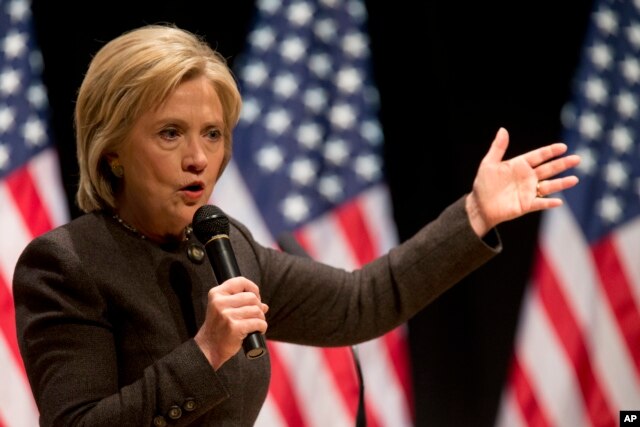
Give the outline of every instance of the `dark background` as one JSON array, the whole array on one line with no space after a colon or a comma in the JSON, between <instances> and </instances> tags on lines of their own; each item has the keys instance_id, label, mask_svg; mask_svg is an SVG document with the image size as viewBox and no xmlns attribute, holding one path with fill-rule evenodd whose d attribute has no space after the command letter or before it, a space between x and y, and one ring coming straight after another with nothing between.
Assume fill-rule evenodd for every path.
<instances>
[{"instance_id":1,"label":"dark background","mask_svg":"<svg viewBox=\"0 0 640 427\"><path fill-rule=\"evenodd\" d=\"M579 57L592 1L539 0L535 2L492 0L466 3L447 0L421 2L367 1L375 78L381 95L381 119L385 136L385 160L400 239L405 240L449 204L469 190L478 165L500 125L506 127L512 136L507 158L561 139L560 109L570 96L571 80ZM505 249L503 253L462 281L415 317L409 325L417 422L417 426L492 426L509 362L522 297L533 258L540 214L532 214L499 226ZM34 0L33 9L38 39L45 61L44 79L49 91L54 139L59 147L63 177L73 217L79 214L73 203L77 174L72 123L74 98L91 57L104 43L124 31L147 23L171 22L202 35L228 59L231 65L242 49L255 7L254 1L125 1L55 2L48 0Z\"/></svg>"}]
</instances>

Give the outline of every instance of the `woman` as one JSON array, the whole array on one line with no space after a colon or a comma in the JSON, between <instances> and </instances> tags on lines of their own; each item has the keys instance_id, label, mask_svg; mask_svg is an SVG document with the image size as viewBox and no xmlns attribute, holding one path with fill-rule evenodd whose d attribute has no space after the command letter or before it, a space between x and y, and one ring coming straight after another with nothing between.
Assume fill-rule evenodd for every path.
<instances>
[{"instance_id":1,"label":"woman","mask_svg":"<svg viewBox=\"0 0 640 427\"><path fill-rule=\"evenodd\" d=\"M458 200L412 238L360 270L351 273L260 246L243 225L231 219L230 237L242 275L218 284L190 225L196 210L206 204L231 155L231 132L238 119L241 101L235 82L223 59L195 35L171 26L147 26L127 33L106 44L93 59L78 94L75 119L80 179L76 202L86 214L32 241L20 257L14 275L14 294L20 349L40 413L42 425L217 425L252 426L265 399L269 381L269 356L248 360L240 350L244 338L255 330L274 340L318 346L349 346L381 335L403 323L456 282L502 250L494 226L530 212L559 206L562 200L542 196L576 186L576 176L554 177L578 164L579 157L565 154L565 144L552 144L503 162L508 143L507 131L500 129L478 170L471 192Z\"/></svg>"}]
</instances>

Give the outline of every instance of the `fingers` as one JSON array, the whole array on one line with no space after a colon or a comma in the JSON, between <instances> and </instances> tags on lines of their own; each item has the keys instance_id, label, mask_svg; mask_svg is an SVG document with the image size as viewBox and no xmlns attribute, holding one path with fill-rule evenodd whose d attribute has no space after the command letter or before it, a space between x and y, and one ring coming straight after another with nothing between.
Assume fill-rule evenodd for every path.
<instances>
[{"instance_id":1,"label":"fingers","mask_svg":"<svg viewBox=\"0 0 640 427\"><path fill-rule=\"evenodd\" d=\"M243 277L234 277L209 290L205 321L194 338L213 368L217 369L240 350L244 339L253 332L265 333L268 327L265 315L270 307L261 302L258 285Z\"/></svg>"},{"instance_id":2,"label":"fingers","mask_svg":"<svg viewBox=\"0 0 640 427\"><path fill-rule=\"evenodd\" d=\"M255 294L259 299L260 295L260 291L259 288L256 284L242 276L238 276L227 280L215 288L217 291L231 295L243 292L247 292Z\"/></svg>"},{"instance_id":3,"label":"fingers","mask_svg":"<svg viewBox=\"0 0 640 427\"><path fill-rule=\"evenodd\" d=\"M259 289L257 285L244 277L237 277L227 280L222 284L211 289L209 293L210 299L210 303L216 307L219 312L224 314L230 318L238 320L255 318L261 320L265 320L265 315L268 310L268 306L260 301Z\"/></svg>"},{"instance_id":4,"label":"fingers","mask_svg":"<svg viewBox=\"0 0 640 427\"><path fill-rule=\"evenodd\" d=\"M509 142L509 136L506 128L500 127L488 151L483 160L484 161L494 163L499 163L503 158L506 152Z\"/></svg>"},{"instance_id":5,"label":"fingers","mask_svg":"<svg viewBox=\"0 0 640 427\"><path fill-rule=\"evenodd\" d=\"M535 173L538 179L536 196L539 198L568 189L576 185L579 181L575 175L551 179L550 178L577 166L580 162L580 157L577 155L569 155L563 157L541 163L535 169ZM539 159L549 156L560 155L566 151L566 145L560 143L550 145L552 146L543 147L543 151L538 158ZM554 207L548 205L544 207Z\"/></svg>"},{"instance_id":6,"label":"fingers","mask_svg":"<svg viewBox=\"0 0 640 427\"><path fill-rule=\"evenodd\" d=\"M548 198L537 198L532 202L530 211L536 211L554 208L558 207L563 205L563 200L559 198Z\"/></svg>"},{"instance_id":7,"label":"fingers","mask_svg":"<svg viewBox=\"0 0 640 427\"><path fill-rule=\"evenodd\" d=\"M547 196L551 194L565 190L570 188L576 185L579 181L578 177L574 176L568 176L549 180L539 181L537 185L538 198Z\"/></svg>"},{"instance_id":8,"label":"fingers","mask_svg":"<svg viewBox=\"0 0 640 427\"><path fill-rule=\"evenodd\" d=\"M570 176L555 178L551 178L560 174L577 166L580 162L580 156L574 154L563 156L566 152L568 148L566 144L562 143L555 143L531 151L523 155L526 161L533 170L538 181L536 187L536 208L541 209L545 209L558 206L562 204L561 199L547 198L548 195L568 189L576 185L579 181L576 176ZM544 202L539 200L544 198Z\"/></svg>"},{"instance_id":9,"label":"fingers","mask_svg":"<svg viewBox=\"0 0 640 427\"><path fill-rule=\"evenodd\" d=\"M574 154L563 157L541 164L535 168L535 172L537 177L539 181L544 180L561 173L576 166L580 163L580 157Z\"/></svg>"},{"instance_id":10,"label":"fingers","mask_svg":"<svg viewBox=\"0 0 640 427\"><path fill-rule=\"evenodd\" d=\"M566 152L568 148L566 144L562 143L554 143L531 151L527 153L523 154L524 157L527 162L532 168L536 168L553 158L560 156Z\"/></svg>"}]
</instances>

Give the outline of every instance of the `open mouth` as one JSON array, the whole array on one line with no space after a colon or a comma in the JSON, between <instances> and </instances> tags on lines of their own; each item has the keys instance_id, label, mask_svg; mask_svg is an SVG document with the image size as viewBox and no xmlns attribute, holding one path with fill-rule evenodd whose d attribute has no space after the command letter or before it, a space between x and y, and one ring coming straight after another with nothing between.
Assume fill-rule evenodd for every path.
<instances>
[{"instance_id":1,"label":"open mouth","mask_svg":"<svg viewBox=\"0 0 640 427\"><path fill-rule=\"evenodd\" d=\"M199 199L202 195L204 191L205 185L201 182L194 182L181 188L182 193L188 198L194 200Z\"/></svg>"},{"instance_id":2,"label":"open mouth","mask_svg":"<svg viewBox=\"0 0 640 427\"><path fill-rule=\"evenodd\" d=\"M200 191L204 189L204 185L200 183L193 183L182 188L183 191L196 192Z\"/></svg>"}]
</instances>

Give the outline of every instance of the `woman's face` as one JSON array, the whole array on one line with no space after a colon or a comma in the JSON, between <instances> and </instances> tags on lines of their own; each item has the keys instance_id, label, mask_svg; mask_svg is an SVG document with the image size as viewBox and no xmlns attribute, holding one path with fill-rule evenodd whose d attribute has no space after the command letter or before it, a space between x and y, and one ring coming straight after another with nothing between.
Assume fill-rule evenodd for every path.
<instances>
[{"instance_id":1,"label":"woman's face","mask_svg":"<svg viewBox=\"0 0 640 427\"><path fill-rule=\"evenodd\" d=\"M211 83L204 76L182 82L159 108L145 112L134 125L125 142L117 152L109 155L110 159L117 157L124 170L121 187L116 197L118 213L123 220L151 239L158 241L181 238L184 228L191 222L194 212L201 206L207 203L215 185L225 152L223 112L220 100Z\"/></svg>"}]
</instances>

